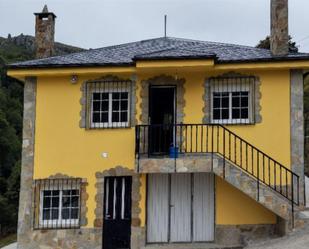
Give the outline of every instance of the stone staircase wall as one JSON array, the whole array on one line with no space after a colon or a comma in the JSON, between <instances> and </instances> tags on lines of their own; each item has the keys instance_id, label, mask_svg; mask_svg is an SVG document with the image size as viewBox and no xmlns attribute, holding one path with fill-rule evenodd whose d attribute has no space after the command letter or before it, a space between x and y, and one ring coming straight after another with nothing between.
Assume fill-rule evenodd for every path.
<instances>
[{"instance_id":1,"label":"stone staircase wall","mask_svg":"<svg viewBox=\"0 0 309 249\"><path fill-rule=\"evenodd\" d=\"M230 161L225 160L225 179L223 172L223 158L216 154L214 156L213 171L216 175L222 178L229 183L256 201L257 201L265 207L270 210L283 219L288 221L292 220L292 211L291 202L267 186L261 183L259 185L259 192L258 194L257 182L254 178L236 166L229 162ZM296 205L294 205L295 213L297 209Z\"/></svg>"}]
</instances>

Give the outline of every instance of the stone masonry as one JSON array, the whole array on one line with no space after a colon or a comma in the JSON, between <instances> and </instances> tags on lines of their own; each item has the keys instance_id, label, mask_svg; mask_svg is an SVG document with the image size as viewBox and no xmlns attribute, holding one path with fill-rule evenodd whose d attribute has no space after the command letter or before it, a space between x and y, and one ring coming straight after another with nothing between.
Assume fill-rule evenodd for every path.
<instances>
[{"instance_id":1,"label":"stone masonry","mask_svg":"<svg viewBox=\"0 0 309 249\"><path fill-rule=\"evenodd\" d=\"M203 119L203 123L211 123L211 89L217 81L226 84L227 81L229 84L233 84L233 81L238 78L241 78L249 83L252 90L252 106L255 108L252 110L253 114L250 118L250 123L253 124L261 123L262 121L260 100L261 100L262 95L260 90L261 82L259 77L250 75L240 74L232 71L215 77L207 78L206 79L203 85L204 90L203 99L204 104L203 111L204 116Z\"/></svg>"},{"instance_id":2,"label":"stone masonry","mask_svg":"<svg viewBox=\"0 0 309 249\"><path fill-rule=\"evenodd\" d=\"M110 176L132 176L132 206L131 235L131 249L138 249L145 245L145 231L144 227L141 227L140 213L141 211L139 204L141 199L140 190L141 183L140 182L140 175L134 172L134 170L125 167L119 166L115 166L117 167L106 170L102 172L97 172L96 175L97 182L96 183L97 193L95 198L96 202L95 216L94 227L102 231L103 223L103 209L104 187L104 178Z\"/></svg>"},{"instance_id":3,"label":"stone masonry","mask_svg":"<svg viewBox=\"0 0 309 249\"><path fill-rule=\"evenodd\" d=\"M288 41L289 41L288 26L288 0L271 0L271 30L270 45L271 51L274 56L283 56L288 54L289 50L289 46Z\"/></svg>"},{"instance_id":4,"label":"stone masonry","mask_svg":"<svg viewBox=\"0 0 309 249\"><path fill-rule=\"evenodd\" d=\"M290 113L290 117L291 147L291 167L292 171L296 173L300 178L300 190L299 188L300 202L301 206L304 206L304 114L303 105L304 107L303 98L303 74L302 70L291 70L290 75Z\"/></svg>"},{"instance_id":5,"label":"stone masonry","mask_svg":"<svg viewBox=\"0 0 309 249\"><path fill-rule=\"evenodd\" d=\"M176 79L176 78L170 75L163 75L165 74L148 79L144 80L141 81L141 88L140 97L142 101L141 102L141 114L140 119L143 125L144 124L148 124L149 122L148 117L149 119L149 86L152 85L160 85L165 86L163 85L175 86L177 87L176 92L176 104L177 108L176 113L176 123L182 123L184 119L184 113L185 101L184 96L185 92L184 83L185 85L185 80L184 78L180 79Z\"/></svg>"},{"instance_id":6,"label":"stone masonry","mask_svg":"<svg viewBox=\"0 0 309 249\"><path fill-rule=\"evenodd\" d=\"M91 85L93 82L93 85L106 82L127 82L130 86L130 112L129 127L134 127L137 122L136 115L136 98L137 100L136 93L136 80L133 74L130 79L125 79L117 77L119 76L113 75L106 75L95 79L88 80L82 83L80 88L81 92L80 104L81 104L80 118L79 127L81 128L90 129L90 106L91 106L90 102L91 98L90 94L92 86Z\"/></svg>"},{"instance_id":7,"label":"stone masonry","mask_svg":"<svg viewBox=\"0 0 309 249\"><path fill-rule=\"evenodd\" d=\"M272 189L261 183L259 185L259 192L257 186L257 181L252 177L242 170L235 166L227 160L225 162L225 181L226 181L244 193L248 196L255 200L265 207L270 210L283 219L288 222L290 222L292 218L292 210L291 203L286 199L275 192ZM214 173L219 177L223 178L223 158L215 154L214 158L215 161L213 169ZM297 207L294 204L295 212L297 211Z\"/></svg>"},{"instance_id":8,"label":"stone masonry","mask_svg":"<svg viewBox=\"0 0 309 249\"><path fill-rule=\"evenodd\" d=\"M32 185L33 181L34 161L34 148L35 126L36 93L37 79L34 77L29 77L25 79L24 92L24 101L23 124L23 137L22 152L21 175L20 193L19 202L18 225L18 237L17 237L19 249L30 248L26 246L31 240L30 233L32 229Z\"/></svg>"},{"instance_id":9,"label":"stone masonry","mask_svg":"<svg viewBox=\"0 0 309 249\"><path fill-rule=\"evenodd\" d=\"M54 52L54 42L55 24L55 20L56 16L51 12L49 12L46 5L45 5L41 13L35 13L36 18L35 33L36 56L36 58L44 58L52 56Z\"/></svg>"},{"instance_id":10,"label":"stone masonry","mask_svg":"<svg viewBox=\"0 0 309 249\"><path fill-rule=\"evenodd\" d=\"M181 156L175 160L175 159L167 157L163 158L141 158L136 162L137 172L142 173L183 173L206 172L212 172L212 160L211 153L206 153L202 156L190 156L190 154L183 156Z\"/></svg>"}]
</instances>

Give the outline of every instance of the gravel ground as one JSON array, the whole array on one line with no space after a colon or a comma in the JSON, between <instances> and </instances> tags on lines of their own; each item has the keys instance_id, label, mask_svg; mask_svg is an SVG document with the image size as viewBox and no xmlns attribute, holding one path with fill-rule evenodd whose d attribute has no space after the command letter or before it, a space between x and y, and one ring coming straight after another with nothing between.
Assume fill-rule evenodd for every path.
<instances>
[{"instance_id":1,"label":"gravel ground","mask_svg":"<svg viewBox=\"0 0 309 249\"><path fill-rule=\"evenodd\" d=\"M309 247L309 231L304 231L298 232L287 236L275 239L269 240L255 244L245 247L245 249L308 249Z\"/></svg>"},{"instance_id":2,"label":"gravel ground","mask_svg":"<svg viewBox=\"0 0 309 249\"><path fill-rule=\"evenodd\" d=\"M7 246L0 248L3 249L16 249L17 247L17 243L12 243L14 244L11 244Z\"/></svg>"}]
</instances>

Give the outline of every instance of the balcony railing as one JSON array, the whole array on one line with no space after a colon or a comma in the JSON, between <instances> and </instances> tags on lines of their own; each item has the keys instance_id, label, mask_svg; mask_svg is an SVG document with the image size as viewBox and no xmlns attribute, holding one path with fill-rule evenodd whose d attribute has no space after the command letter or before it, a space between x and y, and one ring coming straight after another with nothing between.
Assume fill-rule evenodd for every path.
<instances>
[{"instance_id":1,"label":"balcony railing","mask_svg":"<svg viewBox=\"0 0 309 249\"><path fill-rule=\"evenodd\" d=\"M203 156L207 153L216 154L223 159L223 177L225 177L225 165L227 161L234 166L239 168L255 179L257 183L257 191L259 195L260 184L264 184L278 193L287 199L293 204L299 205L299 191L300 183L299 176L283 165L256 147L222 125L216 124L184 124L162 125L140 125L136 126L136 157L138 161L144 158L169 157L174 158L176 163L179 158L189 155Z\"/></svg>"}]
</instances>

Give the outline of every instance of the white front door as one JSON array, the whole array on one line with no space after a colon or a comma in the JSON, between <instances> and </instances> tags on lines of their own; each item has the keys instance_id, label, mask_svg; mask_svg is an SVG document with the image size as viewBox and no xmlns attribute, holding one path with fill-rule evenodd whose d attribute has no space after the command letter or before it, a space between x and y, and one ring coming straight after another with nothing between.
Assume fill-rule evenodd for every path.
<instances>
[{"instance_id":1,"label":"white front door","mask_svg":"<svg viewBox=\"0 0 309 249\"><path fill-rule=\"evenodd\" d=\"M205 242L214 240L214 178L213 174L206 173L188 174L182 174L150 174L148 177L148 190L147 213L147 240L149 243L172 242Z\"/></svg>"}]
</instances>

